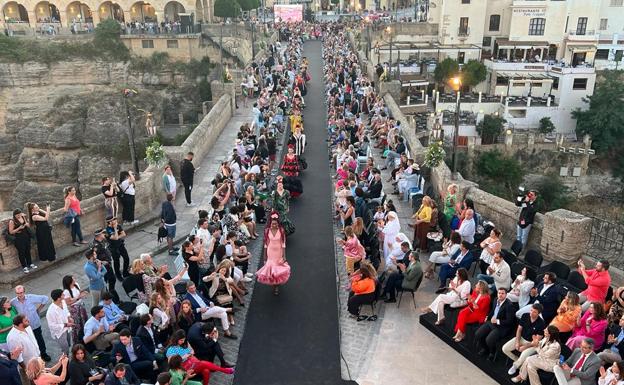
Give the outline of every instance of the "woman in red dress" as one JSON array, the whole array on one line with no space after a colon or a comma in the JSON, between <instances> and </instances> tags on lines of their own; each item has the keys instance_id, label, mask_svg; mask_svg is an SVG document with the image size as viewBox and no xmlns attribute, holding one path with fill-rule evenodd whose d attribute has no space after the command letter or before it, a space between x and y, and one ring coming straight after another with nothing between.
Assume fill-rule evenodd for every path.
<instances>
[{"instance_id":1,"label":"woman in red dress","mask_svg":"<svg viewBox=\"0 0 624 385\"><path fill-rule=\"evenodd\" d=\"M465 337L466 325L472 323L478 323L482 324L485 320L489 312L490 304L489 288L485 281L479 281L476 285L471 296L468 300L468 306L463 309L459 312L455 329L456 333L453 339L457 342L462 341Z\"/></svg>"},{"instance_id":2,"label":"woman in red dress","mask_svg":"<svg viewBox=\"0 0 624 385\"><path fill-rule=\"evenodd\" d=\"M284 188L289 190L291 197L298 197L303 192L301 183L298 178L300 170L299 157L295 154L295 150L293 145L289 145L287 154L284 157L283 163L281 167L281 170L284 175Z\"/></svg>"}]
</instances>

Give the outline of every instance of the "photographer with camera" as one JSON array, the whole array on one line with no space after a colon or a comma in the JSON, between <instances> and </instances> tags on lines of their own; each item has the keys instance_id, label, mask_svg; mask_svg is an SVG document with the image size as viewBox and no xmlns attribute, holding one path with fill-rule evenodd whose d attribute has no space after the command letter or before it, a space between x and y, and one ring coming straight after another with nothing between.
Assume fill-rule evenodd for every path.
<instances>
[{"instance_id":1,"label":"photographer with camera","mask_svg":"<svg viewBox=\"0 0 624 385\"><path fill-rule=\"evenodd\" d=\"M129 276L129 255L125 245L126 233L119 223L116 217L109 217L107 220L107 226L105 230L113 262L114 272L117 279L122 282L125 277ZM123 269L120 271L120 258L123 258Z\"/></svg>"},{"instance_id":2,"label":"photographer with camera","mask_svg":"<svg viewBox=\"0 0 624 385\"><path fill-rule=\"evenodd\" d=\"M518 195L515 202L516 206L521 207L519 218L517 224L517 240L522 242L523 249L525 248L528 241L528 237L537 211L536 201L537 197L537 190L530 190L525 195L523 186L519 190Z\"/></svg>"}]
</instances>

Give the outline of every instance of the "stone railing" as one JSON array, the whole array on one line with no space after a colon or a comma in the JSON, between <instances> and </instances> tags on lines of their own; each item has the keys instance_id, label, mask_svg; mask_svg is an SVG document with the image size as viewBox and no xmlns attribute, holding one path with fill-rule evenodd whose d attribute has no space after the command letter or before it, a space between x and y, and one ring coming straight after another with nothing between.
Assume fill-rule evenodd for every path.
<instances>
[{"instance_id":1,"label":"stone railing","mask_svg":"<svg viewBox=\"0 0 624 385\"><path fill-rule=\"evenodd\" d=\"M181 146L173 147L165 147L165 151L175 171L179 173L179 163L186 153L190 151L194 152L196 162L200 162L208 153L216 141L219 135L234 113L235 107L233 96L234 86L229 83L216 89L218 99L211 110L202 120ZM140 178L136 183L136 197L135 216L139 218L153 213L163 199L161 183L162 169L150 166L140 174ZM85 239L89 240L93 231L104 226L105 218L105 211L103 199L100 195L80 201L83 213L81 217L81 229ZM71 242L70 230L63 225L64 212L60 209L52 212L49 221L52 226L52 235L57 249ZM7 243L4 237L0 237L0 272L6 272L20 267L15 247ZM2 218L0 222L0 231L4 230L8 225L9 218ZM33 244L31 254L36 261L36 245Z\"/></svg>"}]
</instances>

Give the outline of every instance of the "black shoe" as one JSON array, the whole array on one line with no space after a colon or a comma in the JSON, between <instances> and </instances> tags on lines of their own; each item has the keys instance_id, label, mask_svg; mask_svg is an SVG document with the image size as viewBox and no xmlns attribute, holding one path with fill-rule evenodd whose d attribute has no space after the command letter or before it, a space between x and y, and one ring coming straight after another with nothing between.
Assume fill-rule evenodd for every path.
<instances>
[{"instance_id":1,"label":"black shoe","mask_svg":"<svg viewBox=\"0 0 624 385\"><path fill-rule=\"evenodd\" d=\"M120 275L116 275L116 279L120 282L123 282L124 278Z\"/></svg>"},{"instance_id":2,"label":"black shoe","mask_svg":"<svg viewBox=\"0 0 624 385\"><path fill-rule=\"evenodd\" d=\"M395 303L397 302L395 298L388 298L390 299L386 299L385 298L384 303Z\"/></svg>"},{"instance_id":3,"label":"black shoe","mask_svg":"<svg viewBox=\"0 0 624 385\"><path fill-rule=\"evenodd\" d=\"M441 287L439 288L434 292L437 294L441 294L445 292L446 292L447 288L445 287Z\"/></svg>"},{"instance_id":4,"label":"black shoe","mask_svg":"<svg viewBox=\"0 0 624 385\"><path fill-rule=\"evenodd\" d=\"M495 355L492 353L490 353L487 358L490 361L494 362L495 358Z\"/></svg>"},{"instance_id":5,"label":"black shoe","mask_svg":"<svg viewBox=\"0 0 624 385\"><path fill-rule=\"evenodd\" d=\"M235 363L231 363L225 362L221 364L221 367L224 368L231 368L235 367Z\"/></svg>"},{"instance_id":6,"label":"black shoe","mask_svg":"<svg viewBox=\"0 0 624 385\"><path fill-rule=\"evenodd\" d=\"M44 354L41 354L41 358L46 362L50 362L52 360L50 356L46 353L42 353Z\"/></svg>"},{"instance_id":7,"label":"black shoe","mask_svg":"<svg viewBox=\"0 0 624 385\"><path fill-rule=\"evenodd\" d=\"M224 333L224 337L229 339L236 340L239 338L235 335L231 333L227 334Z\"/></svg>"},{"instance_id":8,"label":"black shoe","mask_svg":"<svg viewBox=\"0 0 624 385\"><path fill-rule=\"evenodd\" d=\"M478 351L478 355L481 356L486 356L488 353L486 349L482 349Z\"/></svg>"}]
</instances>

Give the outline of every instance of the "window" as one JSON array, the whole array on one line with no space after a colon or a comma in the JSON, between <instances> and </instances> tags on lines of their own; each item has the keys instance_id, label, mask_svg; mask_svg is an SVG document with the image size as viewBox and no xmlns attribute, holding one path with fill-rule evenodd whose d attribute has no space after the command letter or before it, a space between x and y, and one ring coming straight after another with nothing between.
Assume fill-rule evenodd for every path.
<instances>
[{"instance_id":1,"label":"window","mask_svg":"<svg viewBox=\"0 0 624 385\"><path fill-rule=\"evenodd\" d=\"M491 47L492 41L492 37L484 37L482 43L483 47Z\"/></svg>"},{"instance_id":2,"label":"window","mask_svg":"<svg viewBox=\"0 0 624 385\"><path fill-rule=\"evenodd\" d=\"M167 48L170 49L177 49L178 47L178 40L167 40Z\"/></svg>"},{"instance_id":3,"label":"window","mask_svg":"<svg viewBox=\"0 0 624 385\"><path fill-rule=\"evenodd\" d=\"M468 35L468 26L469 18L467 17L461 17L460 19L459 34L460 36L464 36Z\"/></svg>"},{"instance_id":4,"label":"window","mask_svg":"<svg viewBox=\"0 0 624 385\"><path fill-rule=\"evenodd\" d=\"M508 85L508 78L500 76L497 76L496 81L496 85Z\"/></svg>"},{"instance_id":5,"label":"window","mask_svg":"<svg viewBox=\"0 0 624 385\"><path fill-rule=\"evenodd\" d=\"M540 88L544 85L540 82L534 82L533 84L532 82L532 87L536 88Z\"/></svg>"},{"instance_id":6,"label":"window","mask_svg":"<svg viewBox=\"0 0 624 385\"><path fill-rule=\"evenodd\" d=\"M500 27L500 15L492 15L490 16L489 31L499 31Z\"/></svg>"},{"instance_id":7,"label":"window","mask_svg":"<svg viewBox=\"0 0 624 385\"><path fill-rule=\"evenodd\" d=\"M585 90L587 87L587 78L575 78L573 84L573 90Z\"/></svg>"},{"instance_id":8,"label":"window","mask_svg":"<svg viewBox=\"0 0 624 385\"><path fill-rule=\"evenodd\" d=\"M624 5L624 0L611 0L610 5L612 7L620 7Z\"/></svg>"},{"instance_id":9,"label":"window","mask_svg":"<svg viewBox=\"0 0 624 385\"><path fill-rule=\"evenodd\" d=\"M606 30L608 27L608 19L604 18L602 18L601 20L600 18L600 23L599 30Z\"/></svg>"},{"instance_id":10,"label":"window","mask_svg":"<svg viewBox=\"0 0 624 385\"><path fill-rule=\"evenodd\" d=\"M469 4L472 2L469 0L462 0L462 4Z\"/></svg>"},{"instance_id":11,"label":"window","mask_svg":"<svg viewBox=\"0 0 624 385\"><path fill-rule=\"evenodd\" d=\"M586 33L587 24L588 18L586 17L579 17L578 20L577 24L576 33L578 35L585 35Z\"/></svg>"},{"instance_id":12,"label":"window","mask_svg":"<svg viewBox=\"0 0 624 385\"><path fill-rule=\"evenodd\" d=\"M142 40L142 48L154 48L154 41L152 40Z\"/></svg>"},{"instance_id":13,"label":"window","mask_svg":"<svg viewBox=\"0 0 624 385\"><path fill-rule=\"evenodd\" d=\"M544 35L545 27L545 18L534 18L530 20L529 29L529 35Z\"/></svg>"},{"instance_id":14,"label":"window","mask_svg":"<svg viewBox=\"0 0 624 385\"><path fill-rule=\"evenodd\" d=\"M554 90L558 90L559 86L559 77L554 77L553 80L552 87Z\"/></svg>"},{"instance_id":15,"label":"window","mask_svg":"<svg viewBox=\"0 0 624 385\"><path fill-rule=\"evenodd\" d=\"M595 58L596 59L603 60L607 60L609 56L609 49L599 49L596 51Z\"/></svg>"},{"instance_id":16,"label":"window","mask_svg":"<svg viewBox=\"0 0 624 385\"><path fill-rule=\"evenodd\" d=\"M464 64L465 60L465 52L459 52L458 54L458 58L457 60L459 64Z\"/></svg>"}]
</instances>

